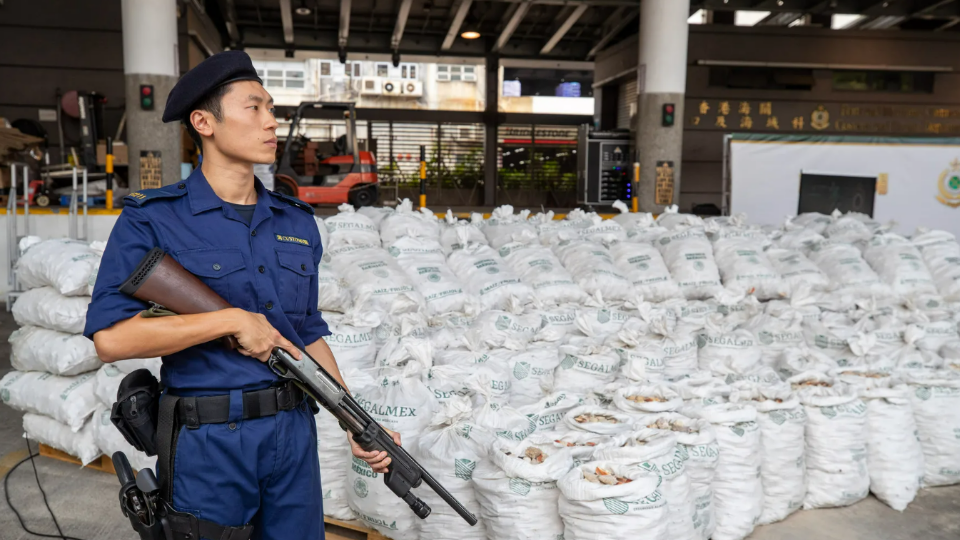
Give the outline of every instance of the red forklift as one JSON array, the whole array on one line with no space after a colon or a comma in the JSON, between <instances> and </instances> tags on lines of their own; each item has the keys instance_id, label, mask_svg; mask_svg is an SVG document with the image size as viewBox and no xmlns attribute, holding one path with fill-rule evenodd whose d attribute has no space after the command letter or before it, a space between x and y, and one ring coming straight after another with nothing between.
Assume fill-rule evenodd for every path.
<instances>
[{"instance_id":1,"label":"red forklift","mask_svg":"<svg viewBox=\"0 0 960 540\"><path fill-rule=\"evenodd\" d=\"M357 207L374 205L378 202L379 188L376 161L372 152L359 150L356 134L355 109L353 103L327 102L302 102L292 117L289 131L276 167L274 190L292 196L311 204L341 204L347 202ZM347 132L333 141L315 141L297 132L305 112L314 109L341 111Z\"/></svg>"}]
</instances>

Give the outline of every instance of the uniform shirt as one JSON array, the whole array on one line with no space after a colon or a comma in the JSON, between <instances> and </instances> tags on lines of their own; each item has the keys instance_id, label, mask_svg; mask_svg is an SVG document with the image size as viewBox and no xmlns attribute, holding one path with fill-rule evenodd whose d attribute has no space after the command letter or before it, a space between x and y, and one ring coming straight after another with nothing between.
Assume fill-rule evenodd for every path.
<instances>
[{"instance_id":1,"label":"uniform shirt","mask_svg":"<svg viewBox=\"0 0 960 540\"><path fill-rule=\"evenodd\" d=\"M255 180L258 199L251 223L246 223L233 207L218 198L198 167L185 182L130 194L125 199L125 206L111 234L104 253L87 315L84 335L90 339L98 331L134 316L150 306L143 302L120 292L119 287L135 269L145 254L155 247L161 248L236 308L262 313L282 335L301 348L331 333L317 308L318 296L317 270L322 254L320 236L310 206L296 199L266 190L259 180ZM161 381L181 395L211 395L227 393L234 389L250 390L264 388L278 380L265 364L224 347L218 340L162 357Z\"/></svg>"}]
</instances>

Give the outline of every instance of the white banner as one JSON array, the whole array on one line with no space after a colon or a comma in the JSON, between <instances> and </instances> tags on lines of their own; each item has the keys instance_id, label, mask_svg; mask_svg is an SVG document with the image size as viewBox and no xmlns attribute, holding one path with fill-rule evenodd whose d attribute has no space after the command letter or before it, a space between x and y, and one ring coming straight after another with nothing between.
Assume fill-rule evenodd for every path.
<instances>
[{"instance_id":1,"label":"white banner","mask_svg":"<svg viewBox=\"0 0 960 540\"><path fill-rule=\"evenodd\" d=\"M801 172L815 174L880 177L886 175L886 189L884 194L884 181L879 181L874 203L874 218L880 222L894 221L898 223L897 232L911 235L918 226L941 229L960 235L960 139L930 139L839 137L758 137L754 139L739 139L735 135L730 144L731 196L731 213L746 213L751 223L780 225L787 217L797 215Z\"/></svg>"}]
</instances>

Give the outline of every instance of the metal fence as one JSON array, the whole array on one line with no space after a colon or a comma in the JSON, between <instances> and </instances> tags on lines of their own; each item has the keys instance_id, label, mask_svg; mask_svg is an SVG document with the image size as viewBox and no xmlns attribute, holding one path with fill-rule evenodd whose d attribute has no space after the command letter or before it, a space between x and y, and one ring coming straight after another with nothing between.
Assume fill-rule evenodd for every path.
<instances>
[{"instance_id":1,"label":"metal fence","mask_svg":"<svg viewBox=\"0 0 960 540\"><path fill-rule=\"evenodd\" d=\"M375 150L383 203L398 198L415 198L419 191L419 153L421 145L426 148L428 203L433 206L474 206L484 204L484 125L457 123L417 123L369 120L357 122L359 139ZM499 126L497 141L497 203L523 207L570 207L576 205L577 128L573 126L515 124ZM320 121L311 123L309 135L324 137L328 128ZM335 136L340 133L333 129L328 136Z\"/></svg>"}]
</instances>

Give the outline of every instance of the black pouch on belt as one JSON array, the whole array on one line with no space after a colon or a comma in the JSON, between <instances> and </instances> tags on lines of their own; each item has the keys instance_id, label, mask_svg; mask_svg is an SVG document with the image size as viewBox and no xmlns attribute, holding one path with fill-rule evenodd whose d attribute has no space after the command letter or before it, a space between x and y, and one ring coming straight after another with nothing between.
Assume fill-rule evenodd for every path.
<instances>
[{"instance_id":1,"label":"black pouch on belt","mask_svg":"<svg viewBox=\"0 0 960 540\"><path fill-rule=\"evenodd\" d=\"M148 369L138 369L125 376L118 388L117 401L112 405L111 420L127 441L138 450L152 456L157 455L157 423L161 390L159 382Z\"/></svg>"}]
</instances>

